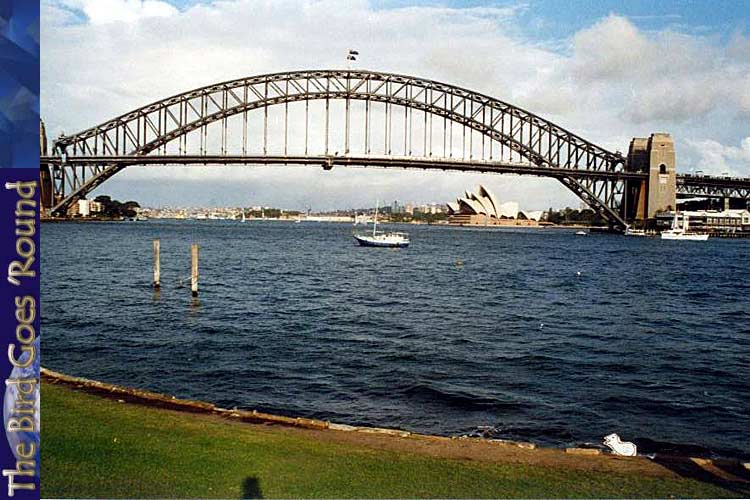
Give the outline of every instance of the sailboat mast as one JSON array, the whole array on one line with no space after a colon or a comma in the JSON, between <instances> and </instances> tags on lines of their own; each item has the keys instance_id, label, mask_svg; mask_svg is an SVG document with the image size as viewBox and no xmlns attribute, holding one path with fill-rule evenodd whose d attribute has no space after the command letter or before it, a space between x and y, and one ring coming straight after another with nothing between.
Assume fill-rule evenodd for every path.
<instances>
[{"instance_id":1,"label":"sailboat mast","mask_svg":"<svg viewBox=\"0 0 750 500\"><path fill-rule=\"evenodd\" d=\"M376 198L376 202L375 215L373 229L373 237L377 236L376 235L377 220L378 214L378 204L379 202Z\"/></svg>"}]
</instances>

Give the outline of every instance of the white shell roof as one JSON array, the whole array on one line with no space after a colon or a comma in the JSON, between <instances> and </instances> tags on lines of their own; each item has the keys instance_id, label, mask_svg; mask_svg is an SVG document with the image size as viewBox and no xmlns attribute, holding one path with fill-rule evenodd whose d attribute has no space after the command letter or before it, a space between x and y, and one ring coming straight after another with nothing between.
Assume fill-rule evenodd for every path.
<instances>
[{"instance_id":1,"label":"white shell roof","mask_svg":"<svg viewBox=\"0 0 750 500\"><path fill-rule=\"evenodd\" d=\"M472 199L466 198L459 198L457 201L461 207L467 207L469 211L473 214L485 214L483 206L478 202Z\"/></svg>"}]
</instances>

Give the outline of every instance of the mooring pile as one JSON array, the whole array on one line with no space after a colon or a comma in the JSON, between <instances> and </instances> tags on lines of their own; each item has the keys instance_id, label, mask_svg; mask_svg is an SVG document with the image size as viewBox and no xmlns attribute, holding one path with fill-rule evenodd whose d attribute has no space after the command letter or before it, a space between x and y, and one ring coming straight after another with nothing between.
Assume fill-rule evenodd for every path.
<instances>
[{"instance_id":1,"label":"mooring pile","mask_svg":"<svg viewBox=\"0 0 750 500\"><path fill-rule=\"evenodd\" d=\"M199 253L198 248L198 244L194 243L191 246L191 272L190 276L191 288L191 293L193 297L198 297L198 280L199 276L198 267L198 258ZM156 238L153 242L153 286L155 290L159 290L161 287L160 270L160 240Z\"/></svg>"}]
</instances>

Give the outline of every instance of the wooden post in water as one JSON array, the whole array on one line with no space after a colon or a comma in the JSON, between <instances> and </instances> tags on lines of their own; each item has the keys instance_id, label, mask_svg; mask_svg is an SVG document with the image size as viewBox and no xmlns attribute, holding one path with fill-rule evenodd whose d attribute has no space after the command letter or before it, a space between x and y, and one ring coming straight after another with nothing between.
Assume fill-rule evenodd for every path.
<instances>
[{"instance_id":1,"label":"wooden post in water","mask_svg":"<svg viewBox=\"0 0 750 500\"><path fill-rule=\"evenodd\" d=\"M191 290L193 298L198 296L198 245L194 243L191 246Z\"/></svg>"},{"instance_id":2,"label":"wooden post in water","mask_svg":"<svg viewBox=\"0 0 750 500\"><path fill-rule=\"evenodd\" d=\"M153 242L153 286L156 290L160 288L160 240L156 238Z\"/></svg>"}]
</instances>

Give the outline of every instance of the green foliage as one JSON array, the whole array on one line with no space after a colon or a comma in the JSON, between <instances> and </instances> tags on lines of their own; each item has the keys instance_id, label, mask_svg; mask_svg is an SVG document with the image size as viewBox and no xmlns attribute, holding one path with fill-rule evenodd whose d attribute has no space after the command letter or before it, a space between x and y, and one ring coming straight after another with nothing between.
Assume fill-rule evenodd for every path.
<instances>
[{"instance_id":1,"label":"green foliage","mask_svg":"<svg viewBox=\"0 0 750 500\"><path fill-rule=\"evenodd\" d=\"M248 217L254 217L258 218L262 217L271 218L278 218L284 213L283 210L276 208L270 208L262 210L251 210L246 212Z\"/></svg>"},{"instance_id":2,"label":"green foliage","mask_svg":"<svg viewBox=\"0 0 750 500\"><path fill-rule=\"evenodd\" d=\"M596 212L589 208L578 210L567 207L559 211L549 208L546 215L546 221L556 224L563 225L584 225L603 226L607 225L607 221Z\"/></svg>"},{"instance_id":3,"label":"green foliage","mask_svg":"<svg viewBox=\"0 0 750 500\"><path fill-rule=\"evenodd\" d=\"M99 195L94 200L102 205L102 211L97 215L105 217L111 217L116 218L123 217L127 217L131 218L137 216L137 208L140 208L139 202L133 201L128 201L123 203L117 200L112 200L110 196L106 195Z\"/></svg>"}]
</instances>

